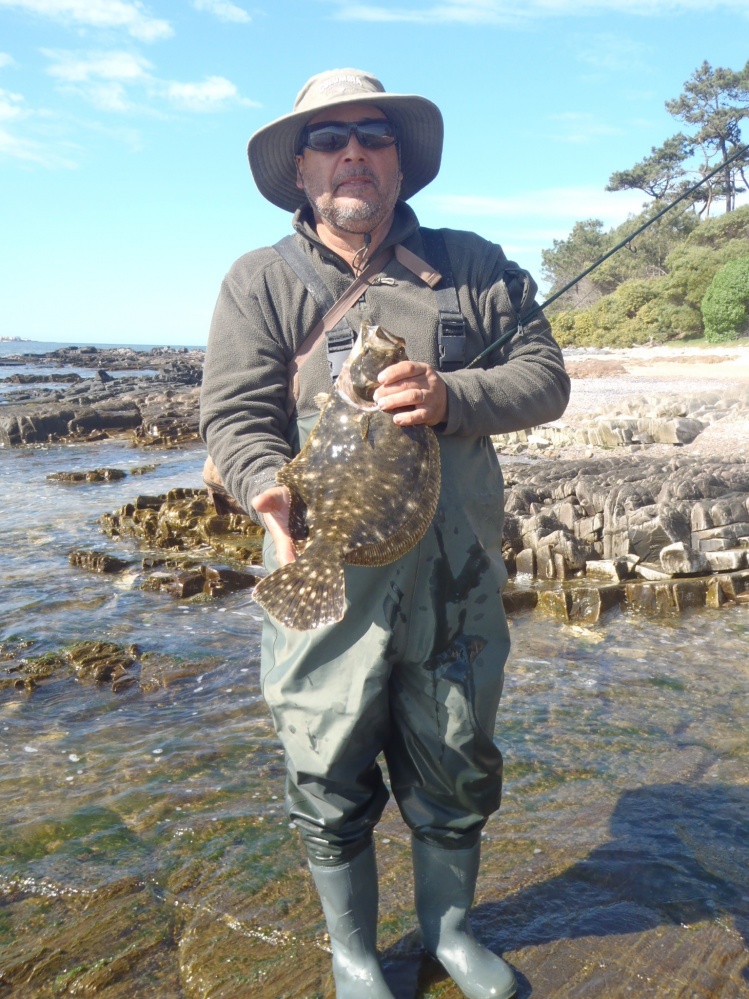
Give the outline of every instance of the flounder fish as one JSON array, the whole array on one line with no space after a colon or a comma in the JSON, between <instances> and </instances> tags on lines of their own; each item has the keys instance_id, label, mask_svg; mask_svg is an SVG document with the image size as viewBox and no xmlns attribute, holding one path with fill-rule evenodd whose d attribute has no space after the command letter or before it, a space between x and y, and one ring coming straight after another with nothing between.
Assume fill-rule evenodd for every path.
<instances>
[{"instance_id":1,"label":"flounder fish","mask_svg":"<svg viewBox=\"0 0 749 999\"><path fill-rule=\"evenodd\" d=\"M287 487L291 493L290 532L298 556L296 561L276 569L256 585L253 597L269 614L291 629L309 630L342 620L346 606L344 565L380 566L392 563L412 549L422 539L436 511L440 488L440 454L435 432L426 425L403 427L394 424L392 414L381 412L373 401L379 371L406 358L404 341L379 326L362 325L357 341L337 380L334 390L325 398L319 418L300 453L276 475L278 483Z\"/></svg>"}]
</instances>

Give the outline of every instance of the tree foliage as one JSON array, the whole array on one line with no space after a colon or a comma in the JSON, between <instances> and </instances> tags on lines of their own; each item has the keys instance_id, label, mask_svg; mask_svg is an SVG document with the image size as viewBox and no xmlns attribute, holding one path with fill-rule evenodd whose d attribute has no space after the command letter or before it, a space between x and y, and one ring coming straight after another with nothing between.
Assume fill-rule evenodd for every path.
<instances>
[{"instance_id":1,"label":"tree foliage","mask_svg":"<svg viewBox=\"0 0 749 999\"><path fill-rule=\"evenodd\" d=\"M612 292L625 280L653 278L666 274L666 261L670 252L683 241L698 224L699 220L692 212L675 209L656 222L625 247L611 256L585 279L554 303L551 308L555 311L584 308L593 304L604 295ZM550 293L555 293L608 251L624 240L661 209L656 205L650 205L639 215L628 218L624 223L606 232L600 220L592 219L576 223L566 240L555 240L552 248L542 252L542 275L551 286Z\"/></svg>"},{"instance_id":2,"label":"tree foliage","mask_svg":"<svg viewBox=\"0 0 749 999\"><path fill-rule=\"evenodd\" d=\"M746 300L739 301L742 280L749 288L747 269L732 262L749 257L749 207L736 208L736 196L749 189L749 149L742 146L741 123L749 117L749 60L740 71L712 67L706 60L685 83L680 97L666 102L666 109L684 127L630 169L613 172L606 190L638 189L650 197L642 212L607 232L598 218L577 222L566 239L556 241L542 255L542 274L555 294L602 257L612 254L549 307L552 327L561 344L623 345L702 335L708 330L711 337L725 337L737 329L747 332ZM712 207L723 199L726 214L711 218ZM632 240L627 238L657 215L657 219ZM693 192L694 183L715 171L715 175ZM727 276L718 280L717 273L728 264ZM665 211L671 200L681 197L679 204ZM730 290L720 282L733 282Z\"/></svg>"},{"instance_id":3,"label":"tree foliage","mask_svg":"<svg viewBox=\"0 0 749 999\"><path fill-rule=\"evenodd\" d=\"M554 240L552 248L542 251L542 275L550 285L550 293L556 293L605 253L613 244L610 239L610 234L605 233L603 222L597 219L589 219L575 224L568 238L564 240ZM591 303L599 298L602 293L593 280L580 283L559 301L566 302L566 307L578 308Z\"/></svg>"},{"instance_id":4,"label":"tree foliage","mask_svg":"<svg viewBox=\"0 0 749 999\"><path fill-rule=\"evenodd\" d=\"M749 254L729 261L717 271L701 303L701 308L706 340L715 343L736 339L749 334Z\"/></svg>"},{"instance_id":5,"label":"tree foliage","mask_svg":"<svg viewBox=\"0 0 749 999\"><path fill-rule=\"evenodd\" d=\"M586 308L565 307L564 311L549 315L554 335L562 346L628 346L703 335L703 301L718 271L730 261L749 258L749 205L726 215L700 222L687 234L682 234L666 257L662 276L647 278L631 277L622 281L614 290ZM613 262L627 252L622 251L609 259ZM746 290L749 284L744 276Z\"/></svg>"},{"instance_id":6,"label":"tree foliage","mask_svg":"<svg viewBox=\"0 0 749 999\"><path fill-rule=\"evenodd\" d=\"M680 132L665 141L661 147L651 147L651 154L628 170L613 172L606 188L607 191L616 191L638 189L657 200L672 200L685 191L689 184L684 163L694 153L694 145Z\"/></svg>"},{"instance_id":7,"label":"tree foliage","mask_svg":"<svg viewBox=\"0 0 749 999\"><path fill-rule=\"evenodd\" d=\"M741 121L749 115L749 61L741 71L712 67L706 60L684 84L684 91L677 99L666 101L665 106L670 115L691 128L688 135L680 132L665 141L661 147L652 147L650 155L629 169L612 173L607 190L639 189L658 201L671 199L685 192L691 185L741 148ZM692 203L702 205L701 211L707 216L715 199L724 199L727 213L736 208L736 195L749 187L746 174L749 163L749 152L743 154L691 196Z\"/></svg>"}]
</instances>

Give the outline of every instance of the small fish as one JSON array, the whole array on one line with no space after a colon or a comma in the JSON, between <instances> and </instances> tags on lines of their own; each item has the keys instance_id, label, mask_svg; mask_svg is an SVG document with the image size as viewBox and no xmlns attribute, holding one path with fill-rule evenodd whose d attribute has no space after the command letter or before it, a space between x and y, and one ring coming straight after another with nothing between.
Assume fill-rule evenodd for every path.
<instances>
[{"instance_id":1,"label":"small fish","mask_svg":"<svg viewBox=\"0 0 749 999\"><path fill-rule=\"evenodd\" d=\"M302 451L277 474L277 481L291 491L290 531L298 560L275 570L256 585L253 597L270 615L294 630L309 630L342 620L346 606L344 565L379 566L390 564L412 549L424 535L436 511L440 489L440 459L438 442L432 429L424 425L401 427L393 422L392 414L380 411L372 397L378 385L377 374L386 367L406 358L404 341L379 326L362 325L357 341Z\"/></svg>"}]
</instances>

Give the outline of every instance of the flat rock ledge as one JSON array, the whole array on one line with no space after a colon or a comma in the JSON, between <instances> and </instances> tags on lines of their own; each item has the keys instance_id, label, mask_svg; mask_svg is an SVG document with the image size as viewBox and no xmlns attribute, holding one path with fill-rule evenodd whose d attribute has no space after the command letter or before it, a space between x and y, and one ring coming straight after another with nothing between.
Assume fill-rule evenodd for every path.
<instances>
[{"instance_id":1,"label":"flat rock ledge","mask_svg":"<svg viewBox=\"0 0 749 999\"><path fill-rule=\"evenodd\" d=\"M20 388L7 391L0 412L0 446L13 447L62 441L96 441L112 437L127 437L138 446L178 445L198 440L199 389L202 379L203 351L163 348L140 352L126 348L100 349L71 347L41 355L24 355L3 359L6 368L12 364L71 366L94 369L95 376L84 378L74 373L33 376L12 374L0 380ZM110 375L107 369L119 372L117 378Z\"/></svg>"},{"instance_id":2,"label":"flat rock ledge","mask_svg":"<svg viewBox=\"0 0 749 999\"><path fill-rule=\"evenodd\" d=\"M708 460L684 454L674 457L631 455L595 459L503 464L506 486L503 556L511 579L503 598L509 611L535 607L568 621L592 624L613 607L661 615L676 614L689 607L720 607L725 601L749 602L749 460Z\"/></svg>"}]
</instances>

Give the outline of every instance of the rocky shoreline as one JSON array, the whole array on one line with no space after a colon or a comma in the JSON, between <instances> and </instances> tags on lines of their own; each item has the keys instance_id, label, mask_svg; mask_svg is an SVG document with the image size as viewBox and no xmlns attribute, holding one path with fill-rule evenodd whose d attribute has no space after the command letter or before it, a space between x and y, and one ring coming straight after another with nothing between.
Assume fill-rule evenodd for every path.
<instances>
[{"instance_id":1,"label":"rocky shoreline","mask_svg":"<svg viewBox=\"0 0 749 999\"><path fill-rule=\"evenodd\" d=\"M128 348L67 347L45 354L20 354L4 357L0 362L0 384L5 384L5 404L0 407L0 445L11 447L43 443L85 440L93 442L115 436L127 436L138 446L174 446L198 440L199 387L202 380L203 351L167 348L138 351ZM60 373L35 375L4 372L21 365L28 367L60 367ZM88 378L65 370L72 368L91 369L94 375Z\"/></svg>"},{"instance_id":2,"label":"rocky shoreline","mask_svg":"<svg viewBox=\"0 0 749 999\"><path fill-rule=\"evenodd\" d=\"M551 425L494 438L506 480L504 556L511 580L504 597L508 611L536 608L568 621L591 625L613 608L669 616L689 607L719 608L725 602L749 602L749 447L749 350L712 353L682 351L659 361L647 352L573 352L568 361L574 385L570 407L562 419ZM24 375L0 409L0 443L15 447L58 441L94 441L124 436L136 446L177 447L196 441L203 351L66 348L44 355L19 355L4 362L60 367L53 389L40 389ZM158 497L137 495L121 509L102 515L102 528L113 540L134 536L146 550L169 550L169 560L147 556L141 565L143 589L164 590L181 599L206 599L255 582L242 566L259 562L259 531L248 517L217 515L203 490L176 489ZM70 554L71 564L83 570L116 573L132 566L132 561L95 547ZM115 469L56 474L63 483L107 481L125 474ZM95 377L86 379L64 372L71 367L94 369ZM665 364L680 369L663 392ZM684 380L684 367L700 376ZM113 378L108 371L135 372ZM721 368L725 381L715 379Z\"/></svg>"}]
</instances>

